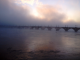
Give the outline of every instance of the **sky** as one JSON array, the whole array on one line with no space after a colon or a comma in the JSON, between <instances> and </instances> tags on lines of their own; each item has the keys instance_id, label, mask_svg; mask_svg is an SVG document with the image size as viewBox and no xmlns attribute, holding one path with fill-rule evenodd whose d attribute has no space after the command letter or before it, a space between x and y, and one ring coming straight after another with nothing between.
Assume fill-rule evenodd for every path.
<instances>
[{"instance_id":1,"label":"sky","mask_svg":"<svg viewBox=\"0 0 80 60\"><path fill-rule=\"evenodd\" d=\"M70 26L74 26L76 25L80 27L80 0L0 0L0 25L17 25L24 26L31 25L50 26L57 26L55 25L63 26L67 25Z\"/></svg>"}]
</instances>

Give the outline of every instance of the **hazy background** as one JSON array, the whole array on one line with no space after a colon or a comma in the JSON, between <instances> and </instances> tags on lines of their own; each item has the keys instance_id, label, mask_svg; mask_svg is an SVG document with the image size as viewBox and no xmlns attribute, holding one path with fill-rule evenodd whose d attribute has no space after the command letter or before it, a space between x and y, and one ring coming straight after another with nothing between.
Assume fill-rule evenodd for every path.
<instances>
[{"instance_id":1,"label":"hazy background","mask_svg":"<svg viewBox=\"0 0 80 60\"><path fill-rule=\"evenodd\" d=\"M47 25L54 26L58 25L61 26L66 26L64 25L72 26L76 26L74 25L80 26L80 14L79 16L80 12L80 0L0 0L0 25L21 25L19 26L24 25L44 25L42 26L46 25L49 26Z\"/></svg>"}]
</instances>

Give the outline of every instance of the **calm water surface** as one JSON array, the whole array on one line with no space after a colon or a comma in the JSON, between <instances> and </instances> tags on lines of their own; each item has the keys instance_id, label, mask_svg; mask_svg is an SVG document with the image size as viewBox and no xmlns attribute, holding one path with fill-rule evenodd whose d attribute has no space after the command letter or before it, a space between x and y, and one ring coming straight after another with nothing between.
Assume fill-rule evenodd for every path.
<instances>
[{"instance_id":1,"label":"calm water surface","mask_svg":"<svg viewBox=\"0 0 80 60\"><path fill-rule=\"evenodd\" d=\"M12 55L13 57L13 54L16 55L18 54L14 53L13 52L17 51L21 51L27 53L25 52L29 52L33 51L31 52L43 51L45 52L46 51L48 52L54 50L52 51L57 51L56 53L60 55L63 55L67 57L68 58L72 58L70 57L75 58L73 57L78 58L79 58L80 54L80 32L79 30L76 34L73 30L68 30L70 31L66 32L62 29L61 30L56 32L55 29L54 29L50 31L46 30L48 29L43 30L39 29L39 30L32 29L34 30L28 29L15 29L11 28L13 29L9 28L0 28L0 51L1 49L0 53L4 55L2 56L9 55L9 56ZM26 58L27 57L26 54L23 53L23 56L24 54ZM21 58L22 55L17 56L20 58ZM15 60L18 58L13 59ZM12 52L10 52L11 50ZM62 56L61 58L63 58ZM38 54L39 56L39 53Z\"/></svg>"}]
</instances>

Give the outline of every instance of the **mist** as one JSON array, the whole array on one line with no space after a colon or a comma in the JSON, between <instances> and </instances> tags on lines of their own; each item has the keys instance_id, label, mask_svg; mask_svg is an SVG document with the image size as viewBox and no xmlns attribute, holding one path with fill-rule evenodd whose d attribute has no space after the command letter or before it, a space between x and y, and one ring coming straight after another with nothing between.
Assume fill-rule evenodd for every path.
<instances>
[{"instance_id":1,"label":"mist","mask_svg":"<svg viewBox=\"0 0 80 60\"><path fill-rule=\"evenodd\" d=\"M26 25L24 26L31 25L36 25L40 26L39 25L46 26L50 25L48 26L57 26L55 25L63 26L68 25L69 26L73 26L77 25L80 26L80 24L74 21L75 20L70 20L69 21L65 23L64 21L69 20L67 18L68 18L66 14L62 12L61 14L60 11L62 11L58 8L55 7L57 6L46 5L48 4L41 4L43 5L38 4L36 7L36 9L39 14L38 16L34 16L30 14L32 10L32 8L28 5L23 5L19 4L21 5L15 3L16 0L0 0L0 25L17 25L21 26ZM34 12L33 14L35 14Z\"/></svg>"}]
</instances>

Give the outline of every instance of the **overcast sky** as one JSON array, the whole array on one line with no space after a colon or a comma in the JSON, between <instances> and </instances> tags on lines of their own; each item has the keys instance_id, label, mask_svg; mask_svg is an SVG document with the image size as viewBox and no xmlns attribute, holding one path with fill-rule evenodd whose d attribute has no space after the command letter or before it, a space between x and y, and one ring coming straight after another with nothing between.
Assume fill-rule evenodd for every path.
<instances>
[{"instance_id":1,"label":"overcast sky","mask_svg":"<svg viewBox=\"0 0 80 60\"><path fill-rule=\"evenodd\" d=\"M77 25L80 26L80 0L0 0L0 25L47 25L54 26L58 25L63 26L67 25L69 26L73 26Z\"/></svg>"}]
</instances>

